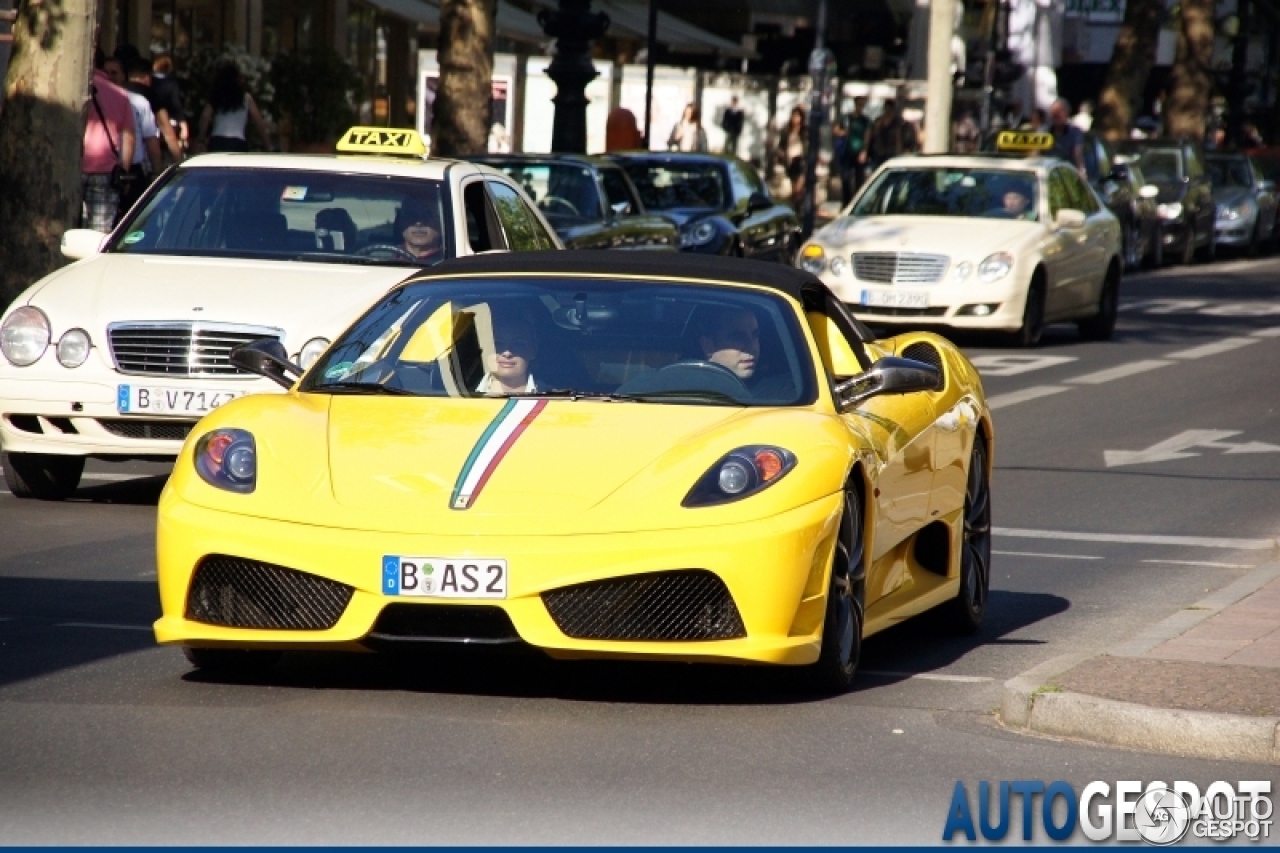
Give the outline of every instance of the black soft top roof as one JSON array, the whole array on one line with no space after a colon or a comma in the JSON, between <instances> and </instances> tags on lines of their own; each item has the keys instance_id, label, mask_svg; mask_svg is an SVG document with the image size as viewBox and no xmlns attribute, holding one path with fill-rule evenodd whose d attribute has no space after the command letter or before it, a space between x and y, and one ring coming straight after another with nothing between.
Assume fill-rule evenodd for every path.
<instances>
[{"instance_id":1,"label":"black soft top roof","mask_svg":"<svg viewBox=\"0 0 1280 853\"><path fill-rule=\"evenodd\" d=\"M414 277L418 281L458 275L574 274L604 277L617 276L649 276L708 280L762 286L782 292L802 302L802 289L814 288L823 293L828 289L817 277L805 271L780 264L734 258L671 252L641 251L584 251L507 252L470 256L444 261Z\"/></svg>"}]
</instances>

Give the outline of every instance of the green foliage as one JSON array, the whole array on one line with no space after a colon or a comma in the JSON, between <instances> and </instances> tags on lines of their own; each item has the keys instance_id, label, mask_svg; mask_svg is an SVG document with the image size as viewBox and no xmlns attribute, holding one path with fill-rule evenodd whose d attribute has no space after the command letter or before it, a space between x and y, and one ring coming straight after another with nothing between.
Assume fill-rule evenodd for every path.
<instances>
[{"instance_id":1,"label":"green foliage","mask_svg":"<svg viewBox=\"0 0 1280 853\"><path fill-rule=\"evenodd\" d=\"M280 54L272 65L270 77L274 90L274 105L279 115L289 117L292 141L303 143L315 143L331 141L356 122L357 113L354 106L363 89L363 79L356 70L333 49L321 48Z\"/></svg>"}]
</instances>

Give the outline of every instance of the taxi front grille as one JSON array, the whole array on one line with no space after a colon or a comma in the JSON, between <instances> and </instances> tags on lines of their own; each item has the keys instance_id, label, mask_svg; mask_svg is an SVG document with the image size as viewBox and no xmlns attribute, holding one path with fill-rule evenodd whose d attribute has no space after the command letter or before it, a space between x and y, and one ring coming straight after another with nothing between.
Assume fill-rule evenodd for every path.
<instances>
[{"instance_id":1,"label":"taxi front grille","mask_svg":"<svg viewBox=\"0 0 1280 853\"><path fill-rule=\"evenodd\" d=\"M877 252L861 252L852 254L855 275L859 280L884 284L933 284L941 279L949 264L949 256L913 253Z\"/></svg>"},{"instance_id":2,"label":"taxi front grille","mask_svg":"<svg viewBox=\"0 0 1280 853\"><path fill-rule=\"evenodd\" d=\"M725 583L714 573L703 570L678 570L611 579L561 588L543 593L542 598L551 616L563 633L577 639L628 641L692 641L733 639L747 636L741 617Z\"/></svg>"},{"instance_id":3,"label":"taxi front grille","mask_svg":"<svg viewBox=\"0 0 1280 853\"><path fill-rule=\"evenodd\" d=\"M108 432L119 437L134 439L150 439L184 441L194 426L194 422L181 422L157 420L109 419L98 419L98 423Z\"/></svg>"},{"instance_id":4,"label":"taxi front grille","mask_svg":"<svg viewBox=\"0 0 1280 853\"><path fill-rule=\"evenodd\" d=\"M321 630L331 628L341 617L353 594L353 588L335 581L273 564L223 555L209 555L202 560L194 573L188 595L185 615L187 619L207 624L238 628L296 630Z\"/></svg>"},{"instance_id":5,"label":"taxi front grille","mask_svg":"<svg viewBox=\"0 0 1280 853\"><path fill-rule=\"evenodd\" d=\"M228 356L233 348L264 338L283 339L283 333L279 329L238 325L195 322L174 322L170 323L128 323L112 324L108 329L108 340L112 356L119 371L131 375L192 376L247 376L252 375L232 365Z\"/></svg>"}]
</instances>

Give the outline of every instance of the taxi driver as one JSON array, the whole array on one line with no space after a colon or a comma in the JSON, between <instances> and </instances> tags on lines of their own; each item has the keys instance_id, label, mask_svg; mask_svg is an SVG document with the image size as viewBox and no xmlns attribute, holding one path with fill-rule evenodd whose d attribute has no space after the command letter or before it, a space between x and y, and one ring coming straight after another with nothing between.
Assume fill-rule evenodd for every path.
<instances>
[{"instance_id":1,"label":"taxi driver","mask_svg":"<svg viewBox=\"0 0 1280 853\"><path fill-rule=\"evenodd\" d=\"M538 390L530 369L530 363L537 357L539 345L534 323L525 316L506 316L495 313L493 322L494 330L495 352L484 354L485 375L475 390L490 397L516 393L532 393Z\"/></svg>"},{"instance_id":2,"label":"taxi driver","mask_svg":"<svg viewBox=\"0 0 1280 853\"><path fill-rule=\"evenodd\" d=\"M758 320L748 309L722 308L716 310L705 323L699 343L706 360L725 367L741 380L746 381L754 375L760 351L760 337Z\"/></svg>"},{"instance_id":3,"label":"taxi driver","mask_svg":"<svg viewBox=\"0 0 1280 853\"><path fill-rule=\"evenodd\" d=\"M401 249L416 259L422 260L436 258L442 251L441 233L439 219L431 204L422 199L411 197L404 202L397 213L394 228L402 238Z\"/></svg>"},{"instance_id":4,"label":"taxi driver","mask_svg":"<svg viewBox=\"0 0 1280 853\"><path fill-rule=\"evenodd\" d=\"M1030 203L1028 197L1018 190L1011 189L1005 192L1003 196L1003 211L1004 215L1010 218L1021 218L1026 214Z\"/></svg>"}]
</instances>

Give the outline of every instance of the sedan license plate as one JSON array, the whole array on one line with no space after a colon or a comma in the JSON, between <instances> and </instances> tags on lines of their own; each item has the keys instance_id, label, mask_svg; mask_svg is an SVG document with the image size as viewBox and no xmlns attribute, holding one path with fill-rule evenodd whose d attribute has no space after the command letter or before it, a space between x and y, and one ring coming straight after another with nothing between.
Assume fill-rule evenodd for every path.
<instances>
[{"instance_id":1,"label":"sedan license plate","mask_svg":"<svg viewBox=\"0 0 1280 853\"><path fill-rule=\"evenodd\" d=\"M861 296L861 305L868 306L902 308L927 308L929 304L929 295L928 291L896 290L863 290Z\"/></svg>"},{"instance_id":2,"label":"sedan license plate","mask_svg":"<svg viewBox=\"0 0 1280 853\"><path fill-rule=\"evenodd\" d=\"M383 593L388 596L470 599L505 599L507 595L507 563L506 559L422 557L389 555L383 558Z\"/></svg>"},{"instance_id":3,"label":"sedan license plate","mask_svg":"<svg viewBox=\"0 0 1280 853\"><path fill-rule=\"evenodd\" d=\"M242 390L213 389L193 390L180 388L127 385L118 385L117 408L121 414L151 413L156 414L203 415L236 398L247 394Z\"/></svg>"}]
</instances>

